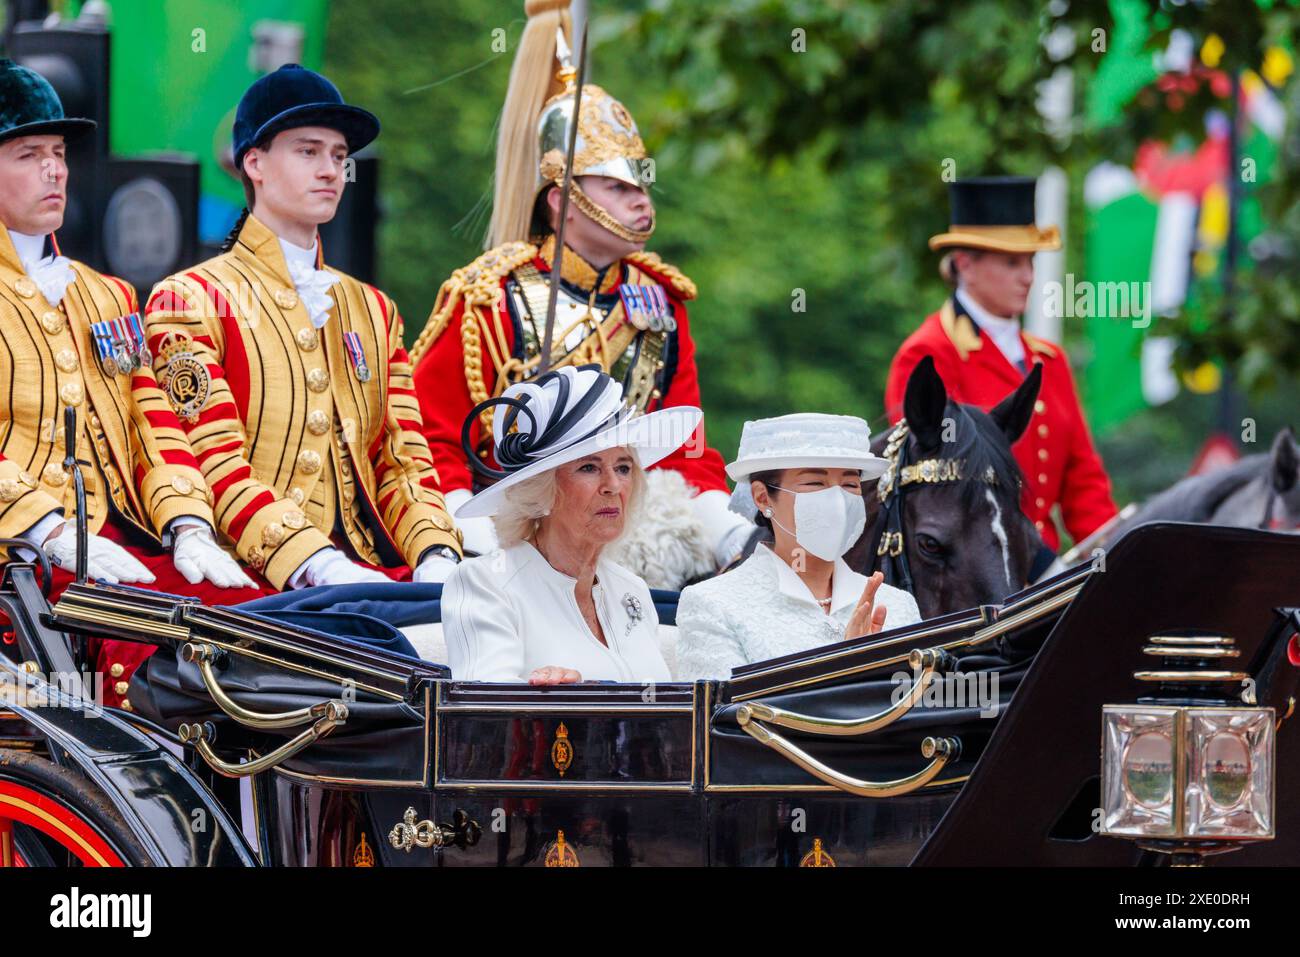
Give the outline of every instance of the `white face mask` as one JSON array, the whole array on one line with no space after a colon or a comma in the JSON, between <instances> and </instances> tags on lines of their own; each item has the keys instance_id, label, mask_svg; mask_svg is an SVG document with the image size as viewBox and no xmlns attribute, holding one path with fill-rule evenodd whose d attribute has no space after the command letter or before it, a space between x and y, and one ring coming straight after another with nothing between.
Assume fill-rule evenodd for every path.
<instances>
[{"instance_id":1,"label":"white face mask","mask_svg":"<svg viewBox=\"0 0 1300 957\"><path fill-rule=\"evenodd\" d=\"M862 495L853 493L839 486L809 492L792 492L795 496L794 514L796 527L794 531L780 527L795 536L797 544L813 555L826 561L834 561L848 551L861 535L865 526L865 505Z\"/></svg>"}]
</instances>

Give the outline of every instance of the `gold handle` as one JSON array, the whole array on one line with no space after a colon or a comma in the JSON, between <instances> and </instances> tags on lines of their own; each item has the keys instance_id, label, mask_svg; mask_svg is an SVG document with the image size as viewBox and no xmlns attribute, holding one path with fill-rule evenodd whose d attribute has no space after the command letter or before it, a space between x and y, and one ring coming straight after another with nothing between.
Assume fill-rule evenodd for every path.
<instances>
[{"instance_id":1,"label":"gold handle","mask_svg":"<svg viewBox=\"0 0 1300 957\"><path fill-rule=\"evenodd\" d=\"M759 702L753 702L740 706L736 717L742 726L755 719L794 730L817 734L849 736L870 733L888 726L909 712L941 673L955 667L956 658L941 648L913 649L909 656L909 666L920 673L905 696L881 712L858 719L831 719L799 714Z\"/></svg>"},{"instance_id":2,"label":"gold handle","mask_svg":"<svg viewBox=\"0 0 1300 957\"><path fill-rule=\"evenodd\" d=\"M181 724L177 732L182 742L192 744L203 759L214 771L226 777L235 778L250 776L272 768L298 753L345 722L347 717L347 707L341 702L331 702L336 708L333 716L325 716L316 721L314 725L273 751L243 764L234 764L221 760L211 748L210 742L213 737L212 725L203 723Z\"/></svg>"},{"instance_id":3,"label":"gold handle","mask_svg":"<svg viewBox=\"0 0 1300 957\"><path fill-rule=\"evenodd\" d=\"M225 714L240 724L259 730L270 730L294 727L324 718L329 718L340 724L346 717L346 707L341 701L329 700L307 707L279 713L255 712L241 706L226 694L220 686L212 666L219 652L215 646L206 643L190 642L182 646L182 656L185 661L196 663L205 687L215 703Z\"/></svg>"},{"instance_id":4,"label":"gold handle","mask_svg":"<svg viewBox=\"0 0 1300 957\"><path fill-rule=\"evenodd\" d=\"M930 764L915 774L894 781L874 782L854 778L836 771L805 752L781 736L763 726L742 708L738 713L738 719L743 729L757 740L771 748L818 779L839 789L861 797L883 798L907 794L924 786L937 776L949 762L959 758L961 748L960 739L925 737L921 746L922 757L930 760Z\"/></svg>"},{"instance_id":5,"label":"gold handle","mask_svg":"<svg viewBox=\"0 0 1300 957\"><path fill-rule=\"evenodd\" d=\"M425 848L436 847L440 848L454 840L455 836L454 829L426 820L417 820L417 813L413 807L408 807L403 816L403 821L395 825L389 833L389 843L395 849L410 853L413 847Z\"/></svg>"},{"instance_id":6,"label":"gold handle","mask_svg":"<svg viewBox=\"0 0 1300 957\"><path fill-rule=\"evenodd\" d=\"M408 807L403 816L403 820L392 828L388 837L390 845L395 849L410 853L413 847L428 848L432 847L441 848L453 844L467 848L477 844L481 835L481 826L463 810L454 811L452 825L438 824L430 820L417 820L418 815L414 807Z\"/></svg>"}]
</instances>

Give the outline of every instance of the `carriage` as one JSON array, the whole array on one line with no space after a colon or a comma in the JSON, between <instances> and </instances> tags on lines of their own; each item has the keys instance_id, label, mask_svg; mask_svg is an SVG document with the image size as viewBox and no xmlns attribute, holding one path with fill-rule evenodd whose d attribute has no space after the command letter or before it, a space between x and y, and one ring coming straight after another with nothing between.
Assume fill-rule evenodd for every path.
<instances>
[{"instance_id":1,"label":"carriage","mask_svg":"<svg viewBox=\"0 0 1300 957\"><path fill-rule=\"evenodd\" d=\"M1273 797L1295 793L1300 779L1300 736L1294 721L1300 623L1300 537L1265 531L1168 523L1145 525L1127 534L1100 562L1081 564L1004 601L739 669L727 680L645 686L598 683L550 688L457 682L443 665L395 653L384 641L393 624L351 612L252 613L124 587L76 583L50 606L39 565L11 564L4 570L0 608L8 620L0 655L0 847L5 865L417 866L1151 864L1207 859L1224 864L1276 864L1300 860L1300 803ZM78 664L90 638L141 640L160 649L131 682L132 711L99 706ZM672 621L672 596L659 596L662 620Z\"/></svg>"}]
</instances>

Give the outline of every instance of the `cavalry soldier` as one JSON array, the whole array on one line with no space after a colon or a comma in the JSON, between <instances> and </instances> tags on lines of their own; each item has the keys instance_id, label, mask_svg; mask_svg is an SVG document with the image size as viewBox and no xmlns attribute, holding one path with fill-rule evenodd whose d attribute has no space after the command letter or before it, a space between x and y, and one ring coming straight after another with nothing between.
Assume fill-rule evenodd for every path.
<instances>
[{"instance_id":1,"label":"cavalry soldier","mask_svg":"<svg viewBox=\"0 0 1300 957\"><path fill-rule=\"evenodd\" d=\"M1081 540L1116 514L1107 476L1084 419L1064 348L1023 331L1020 321L1033 280L1033 252L1061 248L1057 226L1041 229L1034 224L1035 181L1030 177L972 178L950 184L951 224L948 231L930 238L930 249L947 249L939 270L954 291L948 301L905 340L891 363L886 388L886 408L892 422L901 418L904 393L910 373L923 356L931 355L952 399L988 409L1020 383L1033 363L1043 365L1041 390L1029 428L1012 449L1026 480L1022 507L1050 549L1057 550L1060 538L1050 512L1059 502L1064 525L1075 541Z\"/></svg>"},{"instance_id":2,"label":"cavalry soldier","mask_svg":"<svg viewBox=\"0 0 1300 957\"><path fill-rule=\"evenodd\" d=\"M490 249L442 284L430 320L411 350L426 434L453 510L469 498L479 480L462 449L461 430L475 405L537 375L540 365L577 71L568 63L566 1L536 0L513 67L500 128ZM583 86L554 332L551 367L595 363L623 384L625 399L639 412L701 402L686 303L697 295L694 282L644 248L654 228L654 206L645 188L651 167L634 121L624 106L596 85ZM754 526L729 510L722 456L706 445L702 425L688 444L649 473L647 527L635 529L654 568L634 568L654 584L665 585L714 570L738 555ZM482 553L496 546L495 534L486 518L460 521L468 550ZM471 425L469 439L483 463L491 468L491 428L485 414ZM660 546L674 535L694 542L694 569L679 559L684 549ZM654 529L655 517L670 512L686 516L687 528ZM666 501L689 505L689 509L663 508ZM563 67L552 78L557 55Z\"/></svg>"},{"instance_id":3,"label":"cavalry soldier","mask_svg":"<svg viewBox=\"0 0 1300 957\"><path fill-rule=\"evenodd\" d=\"M334 217L343 190L347 157L376 138L380 123L371 113L346 103L329 79L296 65L288 65L254 82L238 104L234 126L234 155L249 203L220 255L158 284L146 308L146 323L158 377L181 418L215 500L216 520L241 557L278 588L403 578L409 565L416 581L441 581L460 558L459 536L447 512L421 425L397 307L384 292L324 265L316 228Z\"/></svg>"},{"instance_id":4,"label":"cavalry soldier","mask_svg":"<svg viewBox=\"0 0 1300 957\"><path fill-rule=\"evenodd\" d=\"M66 452L65 407L76 410L76 457L83 467L88 538L87 573L101 581L136 584L196 596L213 605L257 599L262 593L213 539L210 493L184 434L153 374L134 289L127 283L62 256L53 234L63 223L68 185L64 140L94 128L93 120L66 118L56 92L40 75L8 60L0 60L0 100L8 106L0 119L0 305L4 347L0 348L3 436L0 440L0 537L25 540L44 551L56 567L55 592L67 586L75 560L75 487L63 464ZM124 707L129 676L153 649L147 644L108 641L92 647L92 664L106 676L105 704Z\"/></svg>"}]
</instances>

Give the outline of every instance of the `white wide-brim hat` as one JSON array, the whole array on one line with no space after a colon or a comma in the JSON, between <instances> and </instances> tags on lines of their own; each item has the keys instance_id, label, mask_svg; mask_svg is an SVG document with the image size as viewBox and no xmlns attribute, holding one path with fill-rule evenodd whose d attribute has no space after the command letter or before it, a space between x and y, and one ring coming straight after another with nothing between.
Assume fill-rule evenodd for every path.
<instances>
[{"instance_id":1,"label":"white wide-brim hat","mask_svg":"<svg viewBox=\"0 0 1300 957\"><path fill-rule=\"evenodd\" d=\"M623 401L621 385L595 365L578 367L567 366L530 381L509 386L501 396L480 404L471 413L461 439L467 440L469 423L488 407L495 405L492 427L495 456L500 467L497 481L465 502L455 513L456 519L491 516L500 509L510 488L562 465L613 448L629 448L642 468L650 467L689 442L703 416L700 409L689 406L673 407L635 417Z\"/></svg>"},{"instance_id":2,"label":"white wide-brim hat","mask_svg":"<svg viewBox=\"0 0 1300 957\"><path fill-rule=\"evenodd\" d=\"M837 468L858 470L864 482L876 479L887 469L887 460L873 453L870 448L871 436L869 424L861 417L815 413L798 413L778 417L749 421L744 424L737 459L726 466L727 475L736 483L729 505L732 510L752 520L758 512L752 497L749 478L756 473L793 468Z\"/></svg>"}]
</instances>

